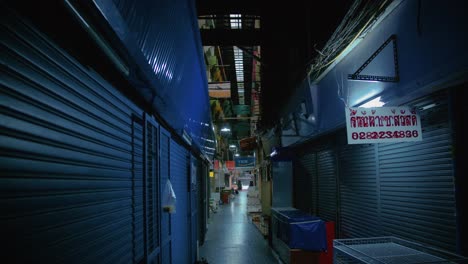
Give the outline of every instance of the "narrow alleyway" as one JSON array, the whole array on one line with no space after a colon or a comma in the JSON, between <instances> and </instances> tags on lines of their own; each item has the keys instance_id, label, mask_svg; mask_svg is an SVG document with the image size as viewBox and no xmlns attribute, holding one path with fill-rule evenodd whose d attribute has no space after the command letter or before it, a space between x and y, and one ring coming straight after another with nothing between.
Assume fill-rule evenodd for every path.
<instances>
[{"instance_id":1,"label":"narrow alleyway","mask_svg":"<svg viewBox=\"0 0 468 264\"><path fill-rule=\"evenodd\" d=\"M200 257L204 257L210 264L226 263L227 264L264 264L279 263L268 245L268 240L263 238L263 236L250 220L246 211L247 201L247 190L238 192L240 193L228 204L220 205L217 213L213 214L208 226L205 243L200 249Z\"/></svg>"}]
</instances>

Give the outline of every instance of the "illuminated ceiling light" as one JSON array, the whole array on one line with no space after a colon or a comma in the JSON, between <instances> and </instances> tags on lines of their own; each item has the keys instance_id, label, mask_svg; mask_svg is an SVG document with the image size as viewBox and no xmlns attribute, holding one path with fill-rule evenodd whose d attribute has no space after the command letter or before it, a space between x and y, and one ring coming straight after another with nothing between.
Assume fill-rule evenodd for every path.
<instances>
[{"instance_id":1,"label":"illuminated ceiling light","mask_svg":"<svg viewBox=\"0 0 468 264\"><path fill-rule=\"evenodd\" d=\"M215 150L215 148L211 148L206 146L203 146L204 148L212 150Z\"/></svg>"},{"instance_id":2,"label":"illuminated ceiling light","mask_svg":"<svg viewBox=\"0 0 468 264\"><path fill-rule=\"evenodd\" d=\"M237 152L235 155L236 157L240 156Z\"/></svg>"},{"instance_id":3,"label":"illuminated ceiling light","mask_svg":"<svg viewBox=\"0 0 468 264\"><path fill-rule=\"evenodd\" d=\"M274 151L270 153L270 157L272 157L278 154L276 150L272 150Z\"/></svg>"},{"instance_id":4,"label":"illuminated ceiling light","mask_svg":"<svg viewBox=\"0 0 468 264\"><path fill-rule=\"evenodd\" d=\"M214 140L209 139L202 137L200 137L201 139L206 141L214 143L216 141Z\"/></svg>"},{"instance_id":5,"label":"illuminated ceiling light","mask_svg":"<svg viewBox=\"0 0 468 264\"><path fill-rule=\"evenodd\" d=\"M231 131L230 128L224 127L219 131L224 132L230 132Z\"/></svg>"},{"instance_id":6,"label":"illuminated ceiling light","mask_svg":"<svg viewBox=\"0 0 468 264\"><path fill-rule=\"evenodd\" d=\"M232 144L228 146L230 147L228 148L236 148L236 146Z\"/></svg>"},{"instance_id":7,"label":"illuminated ceiling light","mask_svg":"<svg viewBox=\"0 0 468 264\"><path fill-rule=\"evenodd\" d=\"M431 103L431 104L426 105L420 108L422 110L426 110L434 107L437 105L435 103Z\"/></svg>"},{"instance_id":8,"label":"illuminated ceiling light","mask_svg":"<svg viewBox=\"0 0 468 264\"><path fill-rule=\"evenodd\" d=\"M380 101L381 97L379 97L381 96L377 97L367 102L360 106L361 107L367 108L374 107L381 107L386 104L385 103Z\"/></svg>"}]
</instances>

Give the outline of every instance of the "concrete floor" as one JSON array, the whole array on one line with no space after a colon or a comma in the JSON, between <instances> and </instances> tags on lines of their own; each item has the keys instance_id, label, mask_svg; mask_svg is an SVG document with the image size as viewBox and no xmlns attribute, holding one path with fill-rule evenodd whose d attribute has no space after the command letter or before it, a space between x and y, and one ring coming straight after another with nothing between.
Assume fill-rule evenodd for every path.
<instances>
[{"instance_id":1,"label":"concrete floor","mask_svg":"<svg viewBox=\"0 0 468 264\"><path fill-rule=\"evenodd\" d=\"M217 213L211 215L204 245L200 249L200 260L202 256L211 264L217 264L221 263L232 264L263 264L280 263L277 259L268 245L268 240L263 238L263 236L250 220L246 211L247 203L247 191L243 190L228 204L220 205Z\"/></svg>"}]
</instances>

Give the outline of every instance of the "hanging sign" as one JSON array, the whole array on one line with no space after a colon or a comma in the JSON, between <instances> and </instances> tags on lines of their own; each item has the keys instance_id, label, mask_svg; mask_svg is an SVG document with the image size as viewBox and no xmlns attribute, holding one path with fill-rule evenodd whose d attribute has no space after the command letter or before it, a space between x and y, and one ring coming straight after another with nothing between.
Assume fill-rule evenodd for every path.
<instances>
[{"instance_id":1,"label":"hanging sign","mask_svg":"<svg viewBox=\"0 0 468 264\"><path fill-rule=\"evenodd\" d=\"M250 168L255 166L255 158L253 157L236 157L235 160L235 167L238 168Z\"/></svg>"},{"instance_id":2,"label":"hanging sign","mask_svg":"<svg viewBox=\"0 0 468 264\"><path fill-rule=\"evenodd\" d=\"M364 108L345 108L348 144L361 144L374 143L422 141L422 134L420 118L415 108L402 106L404 107L386 107Z\"/></svg>"},{"instance_id":3,"label":"hanging sign","mask_svg":"<svg viewBox=\"0 0 468 264\"><path fill-rule=\"evenodd\" d=\"M235 162L233 161L226 161L226 166L229 171L230 169L230 171L235 169Z\"/></svg>"}]
</instances>

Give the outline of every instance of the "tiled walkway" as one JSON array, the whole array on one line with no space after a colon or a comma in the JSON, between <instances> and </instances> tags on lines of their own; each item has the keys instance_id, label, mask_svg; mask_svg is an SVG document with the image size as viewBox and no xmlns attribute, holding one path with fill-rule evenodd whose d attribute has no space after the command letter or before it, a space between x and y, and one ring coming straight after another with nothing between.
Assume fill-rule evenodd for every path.
<instances>
[{"instance_id":1,"label":"tiled walkway","mask_svg":"<svg viewBox=\"0 0 468 264\"><path fill-rule=\"evenodd\" d=\"M265 240L260 232L249 219L246 211L247 201L247 191L240 191L238 195L228 204L220 205L217 213L211 215L204 245L200 249L200 260L202 256L211 264L264 264L279 263L273 254L268 244L267 238Z\"/></svg>"}]
</instances>

